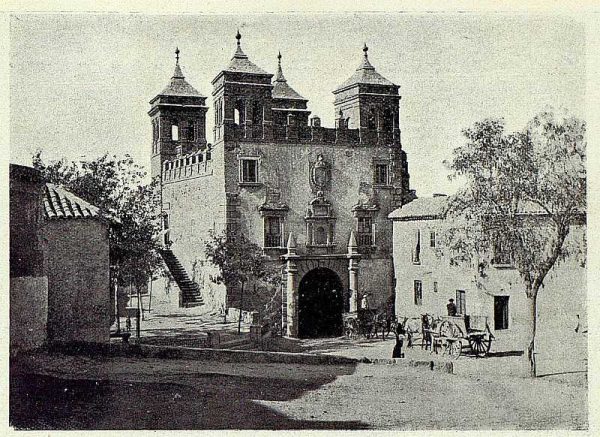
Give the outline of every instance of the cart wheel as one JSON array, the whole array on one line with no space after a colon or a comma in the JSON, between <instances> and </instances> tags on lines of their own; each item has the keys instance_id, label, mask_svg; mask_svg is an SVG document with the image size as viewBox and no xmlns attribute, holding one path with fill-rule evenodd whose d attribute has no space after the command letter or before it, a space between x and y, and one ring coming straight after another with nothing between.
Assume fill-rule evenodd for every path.
<instances>
[{"instance_id":1,"label":"cart wheel","mask_svg":"<svg viewBox=\"0 0 600 437\"><path fill-rule=\"evenodd\" d=\"M456 359L460 357L462 350L462 344L460 340L455 340L457 341L448 341L447 348L449 354L451 358Z\"/></svg>"},{"instance_id":2,"label":"cart wheel","mask_svg":"<svg viewBox=\"0 0 600 437\"><path fill-rule=\"evenodd\" d=\"M490 349L491 345L491 338L487 338L487 339L483 336L478 335L469 337L469 344L472 351L478 357L485 357L488 353Z\"/></svg>"}]
</instances>

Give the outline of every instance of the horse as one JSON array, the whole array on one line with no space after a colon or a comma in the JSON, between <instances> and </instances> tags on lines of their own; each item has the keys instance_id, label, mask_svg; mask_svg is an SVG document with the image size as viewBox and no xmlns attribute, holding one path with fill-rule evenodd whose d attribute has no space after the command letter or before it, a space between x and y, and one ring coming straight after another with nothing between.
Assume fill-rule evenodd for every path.
<instances>
[{"instance_id":1,"label":"horse","mask_svg":"<svg viewBox=\"0 0 600 437\"><path fill-rule=\"evenodd\" d=\"M416 334L420 334L422 331L422 322L421 318L412 318L404 317L402 321L397 324L404 330L407 340L407 347L413 347L413 340Z\"/></svg>"}]
</instances>

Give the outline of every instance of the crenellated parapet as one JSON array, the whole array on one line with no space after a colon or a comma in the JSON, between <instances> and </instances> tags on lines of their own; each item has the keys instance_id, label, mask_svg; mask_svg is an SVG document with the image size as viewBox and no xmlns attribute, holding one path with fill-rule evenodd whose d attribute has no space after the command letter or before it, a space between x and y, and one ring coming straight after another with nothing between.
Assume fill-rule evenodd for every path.
<instances>
[{"instance_id":1,"label":"crenellated parapet","mask_svg":"<svg viewBox=\"0 0 600 437\"><path fill-rule=\"evenodd\" d=\"M163 165L162 179L163 183L167 183L195 178L198 177L211 176L213 173L213 163L210 148L203 151L198 151L190 154L178 156L174 159L165 161Z\"/></svg>"}]
</instances>

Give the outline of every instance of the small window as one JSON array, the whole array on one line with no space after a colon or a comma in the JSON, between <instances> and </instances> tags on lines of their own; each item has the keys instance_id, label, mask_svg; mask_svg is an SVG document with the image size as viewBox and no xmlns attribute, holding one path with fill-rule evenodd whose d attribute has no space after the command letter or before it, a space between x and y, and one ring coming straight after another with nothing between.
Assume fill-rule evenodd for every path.
<instances>
[{"instance_id":1,"label":"small window","mask_svg":"<svg viewBox=\"0 0 600 437\"><path fill-rule=\"evenodd\" d=\"M414 304L418 306L422 305L422 297L423 299L422 292L422 282L419 280L415 280L414 283Z\"/></svg>"},{"instance_id":2,"label":"small window","mask_svg":"<svg viewBox=\"0 0 600 437\"><path fill-rule=\"evenodd\" d=\"M326 245L327 243L327 237L325 228L322 226L318 226L315 230L314 235L314 239L315 245Z\"/></svg>"},{"instance_id":3,"label":"small window","mask_svg":"<svg viewBox=\"0 0 600 437\"><path fill-rule=\"evenodd\" d=\"M439 282L435 281L433 283L433 292L436 293L438 292L438 283Z\"/></svg>"},{"instance_id":4,"label":"small window","mask_svg":"<svg viewBox=\"0 0 600 437\"><path fill-rule=\"evenodd\" d=\"M172 125L171 128L171 139L174 141L178 141L179 139L179 129L178 125Z\"/></svg>"},{"instance_id":5,"label":"small window","mask_svg":"<svg viewBox=\"0 0 600 437\"><path fill-rule=\"evenodd\" d=\"M375 184L380 185L388 185L388 165L386 164L376 164L375 167Z\"/></svg>"},{"instance_id":6,"label":"small window","mask_svg":"<svg viewBox=\"0 0 600 437\"><path fill-rule=\"evenodd\" d=\"M243 159L239 162L241 162L241 167L240 182L245 183L258 183L258 160L254 159Z\"/></svg>"},{"instance_id":7,"label":"small window","mask_svg":"<svg viewBox=\"0 0 600 437\"><path fill-rule=\"evenodd\" d=\"M433 230L431 230L430 233L430 246L431 248L435 248L436 246L436 232Z\"/></svg>"},{"instance_id":8,"label":"small window","mask_svg":"<svg viewBox=\"0 0 600 437\"><path fill-rule=\"evenodd\" d=\"M265 217L265 236L264 247L279 247L283 246L282 241L282 219L279 217Z\"/></svg>"},{"instance_id":9,"label":"small window","mask_svg":"<svg viewBox=\"0 0 600 437\"><path fill-rule=\"evenodd\" d=\"M368 117L368 129L374 130L377 126L376 125L376 113L375 109L371 109L369 112Z\"/></svg>"},{"instance_id":10,"label":"small window","mask_svg":"<svg viewBox=\"0 0 600 437\"><path fill-rule=\"evenodd\" d=\"M416 230L415 239L415 244L412 255L412 262L415 264L419 264L421 263L420 252L421 247L420 238L420 230L418 229Z\"/></svg>"},{"instance_id":11,"label":"small window","mask_svg":"<svg viewBox=\"0 0 600 437\"><path fill-rule=\"evenodd\" d=\"M357 242L358 246L369 246L374 243L373 238L373 226L371 217L358 217Z\"/></svg>"},{"instance_id":12,"label":"small window","mask_svg":"<svg viewBox=\"0 0 600 437\"><path fill-rule=\"evenodd\" d=\"M509 317L509 296L494 296L494 329L499 330L508 329Z\"/></svg>"},{"instance_id":13,"label":"small window","mask_svg":"<svg viewBox=\"0 0 600 437\"><path fill-rule=\"evenodd\" d=\"M466 294L464 290L457 290L456 293L456 298L457 314L460 315L465 315L466 313Z\"/></svg>"}]
</instances>

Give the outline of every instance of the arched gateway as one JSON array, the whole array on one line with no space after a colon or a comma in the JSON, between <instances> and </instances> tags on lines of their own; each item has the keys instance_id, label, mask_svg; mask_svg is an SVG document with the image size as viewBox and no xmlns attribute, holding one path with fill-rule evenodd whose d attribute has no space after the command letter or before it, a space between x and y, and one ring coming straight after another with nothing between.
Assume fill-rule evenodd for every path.
<instances>
[{"instance_id":1,"label":"arched gateway","mask_svg":"<svg viewBox=\"0 0 600 437\"><path fill-rule=\"evenodd\" d=\"M334 271L326 268L316 268L307 273L300 282L298 292L298 336L302 338L340 336L343 330L342 315L344 308L342 281Z\"/></svg>"}]
</instances>

